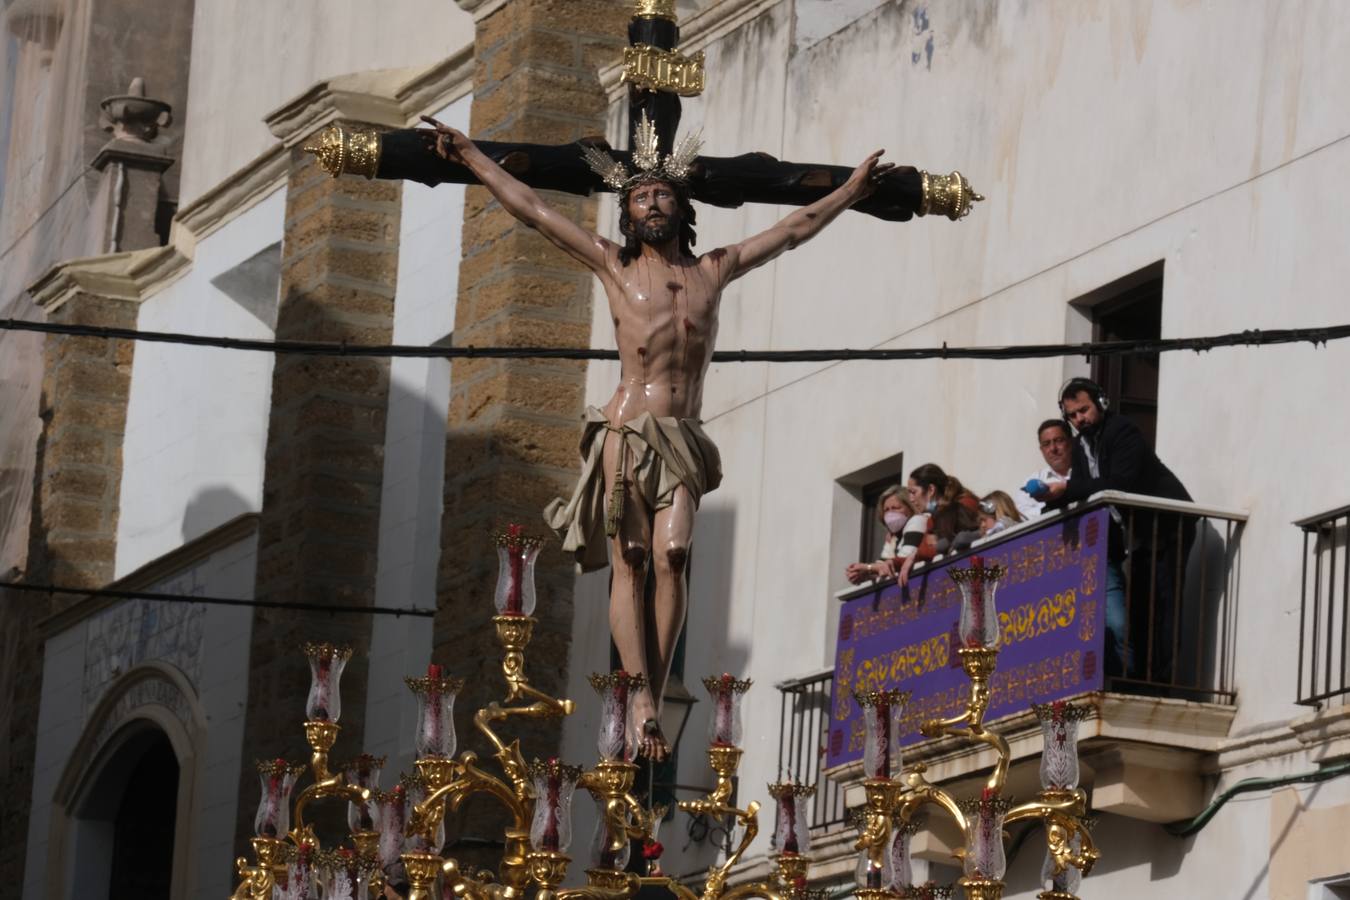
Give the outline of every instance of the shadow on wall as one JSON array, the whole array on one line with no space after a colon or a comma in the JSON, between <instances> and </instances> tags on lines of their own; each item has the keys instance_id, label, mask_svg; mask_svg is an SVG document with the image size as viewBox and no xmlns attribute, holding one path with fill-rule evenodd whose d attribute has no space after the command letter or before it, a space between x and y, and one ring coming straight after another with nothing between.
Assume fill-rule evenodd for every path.
<instances>
[{"instance_id":1,"label":"shadow on wall","mask_svg":"<svg viewBox=\"0 0 1350 900\"><path fill-rule=\"evenodd\" d=\"M182 538L185 543L193 540L213 529L243 514L257 511L244 497L232 488L220 485L206 488L197 494L185 507L182 523Z\"/></svg>"},{"instance_id":2,"label":"shadow on wall","mask_svg":"<svg viewBox=\"0 0 1350 900\"><path fill-rule=\"evenodd\" d=\"M730 604L735 602L732 592L732 568L736 513L734 508L720 506L701 510L697 516L691 557L693 561L690 588L690 621L698 622L701 647L695 655L695 666L704 665L712 668L706 672L686 667L685 683L701 702L708 699L700 681L705 675L726 673L745 678L749 654L749 645L732 642L730 638ZM686 727L686 735L707 727L704 720ZM711 705L702 704L704 719Z\"/></svg>"}]
</instances>

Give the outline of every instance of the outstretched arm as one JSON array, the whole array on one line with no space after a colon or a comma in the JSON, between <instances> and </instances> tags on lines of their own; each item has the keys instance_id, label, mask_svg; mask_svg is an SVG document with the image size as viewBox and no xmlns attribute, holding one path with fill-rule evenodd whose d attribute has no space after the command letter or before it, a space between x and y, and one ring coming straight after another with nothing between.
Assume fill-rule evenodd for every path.
<instances>
[{"instance_id":1,"label":"outstretched arm","mask_svg":"<svg viewBox=\"0 0 1350 900\"><path fill-rule=\"evenodd\" d=\"M728 248L731 263L728 281L738 277L812 238L844 211L873 193L881 179L894 167L894 163L880 163L884 149L872 154L859 165L845 183L831 193L812 204L795 211L769 229Z\"/></svg>"},{"instance_id":2,"label":"outstretched arm","mask_svg":"<svg viewBox=\"0 0 1350 900\"><path fill-rule=\"evenodd\" d=\"M464 134L428 116L422 116L423 120L434 126L435 130L422 132L434 139L434 151L444 159L466 166L511 215L529 227L538 231L561 249L599 274L605 270L605 251L609 242L581 227L546 204L534 190L514 177L486 155Z\"/></svg>"}]
</instances>

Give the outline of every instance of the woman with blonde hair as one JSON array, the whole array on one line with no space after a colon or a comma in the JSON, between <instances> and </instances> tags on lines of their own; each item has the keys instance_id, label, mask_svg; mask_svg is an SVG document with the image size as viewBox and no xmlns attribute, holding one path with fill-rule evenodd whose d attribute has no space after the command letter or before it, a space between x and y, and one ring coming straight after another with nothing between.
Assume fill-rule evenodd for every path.
<instances>
[{"instance_id":1,"label":"woman with blonde hair","mask_svg":"<svg viewBox=\"0 0 1350 900\"><path fill-rule=\"evenodd\" d=\"M875 509L876 516L886 529L887 536L878 560L871 563L857 562L849 564L846 570L846 577L851 584L860 584L866 581L890 577L892 573L888 561L894 558L899 550L902 532L915 511L907 496L905 487L898 483L887 488L879 497Z\"/></svg>"}]
</instances>

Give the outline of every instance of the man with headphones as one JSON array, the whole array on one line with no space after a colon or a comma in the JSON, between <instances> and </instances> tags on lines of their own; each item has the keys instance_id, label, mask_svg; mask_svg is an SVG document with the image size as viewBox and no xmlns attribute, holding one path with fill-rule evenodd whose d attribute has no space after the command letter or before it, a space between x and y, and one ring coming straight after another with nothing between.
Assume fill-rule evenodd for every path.
<instances>
[{"instance_id":1,"label":"man with headphones","mask_svg":"<svg viewBox=\"0 0 1350 900\"><path fill-rule=\"evenodd\" d=\"M1134 509L1123 512L1112 506L1107 579L1107 675L1167 684L1173 681L1172 651L1174 612L1183 587L1176 572L1184 567L1194 535L1194 518ZM1076 434L1070 480L1049 484L1038 497L1049 511L1086 499L1100 491L1112 490L1182 501L1193 499L1180 481L1156 455L1141 430L1126 417L1112 413L1102 387L1082 377L1067 380L1059 392L1059 407L1064 418ZM1159 535L1155 554L1153 534Z\"/></svg>"}]
</instances>

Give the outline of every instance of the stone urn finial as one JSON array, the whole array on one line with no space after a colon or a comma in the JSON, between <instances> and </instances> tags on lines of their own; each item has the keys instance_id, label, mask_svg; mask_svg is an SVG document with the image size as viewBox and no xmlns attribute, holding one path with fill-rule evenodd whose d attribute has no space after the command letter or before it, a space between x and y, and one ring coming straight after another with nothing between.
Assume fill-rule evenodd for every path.
<instances>
[{"instance_id":1,"label":"stone urn finial","mask_svg":"<svg viewBox=\"0 0 1350 900\"><path fill-rule=\"evenodd\" d=\"M157 138L160 129L172 123L172 108L167 102L146 97L143 77L133 78L126 94L107 97L99 103L102 110L101 123L103 129L112 133L114 139L151 143Z\"/></svg>"}]
</instances>

